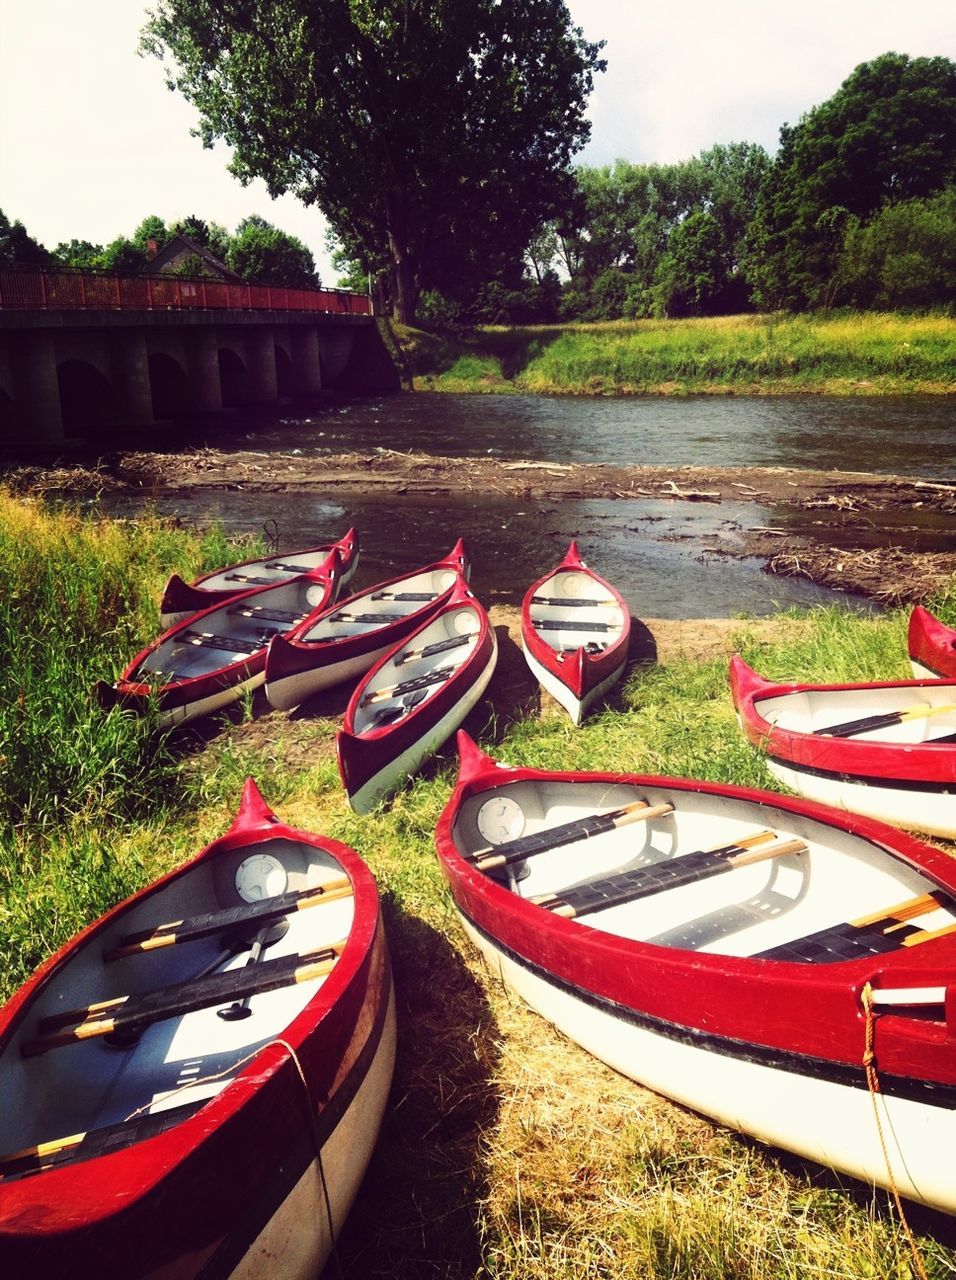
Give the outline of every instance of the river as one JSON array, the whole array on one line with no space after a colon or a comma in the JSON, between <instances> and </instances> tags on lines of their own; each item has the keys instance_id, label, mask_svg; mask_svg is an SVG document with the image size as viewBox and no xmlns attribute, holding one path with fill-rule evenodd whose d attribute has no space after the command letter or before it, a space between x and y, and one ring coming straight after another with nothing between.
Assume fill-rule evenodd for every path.
<instances>
[{"instance_id":1,"label":"river","mask_svg":"<svg viewBox=\"0 0 956 1280\"><path fill-rule=\"evenodd\" d=\"M763 466L864 471L945 479L956 476L956 401L943 397L849 399L820 397L659 399L407 394L344 400L330 397L303 411L248 416L183 436L181 444L305 456L383 449L448 456L635 465ZM157 510L196 524L218 518L232 531L257 531L274 521L283 550L303 546L357 526L363 548L361 578L367 583L443 554L460 534L466 539L474 560L473 585L486 602L517 603L528 584L554 566L574 536L589 563L621 589L637 616L667 618L772 614L784 606L834 601L851 606L860 602L800 579L769 577L758 560L727 558L747 528L793 522L793 517L749 501L714 504L629 499L515 503L490 494L432 497L334 497L317 490L309 495L204 490L154 499ZM915 533L921 550L956 548L956 530L930 526ZM143 500L126 496L103 504L117 514L135 514ZM914 542L912 528L896 535L869 529L870 540Z\"/></svg>"}]
</instances>

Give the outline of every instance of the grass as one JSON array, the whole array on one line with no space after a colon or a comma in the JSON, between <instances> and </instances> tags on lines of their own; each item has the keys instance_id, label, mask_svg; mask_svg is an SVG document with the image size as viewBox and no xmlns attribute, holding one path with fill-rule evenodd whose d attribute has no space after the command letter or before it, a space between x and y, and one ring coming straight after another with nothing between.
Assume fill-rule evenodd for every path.
<instances>
[{"instance_id":1,"label":"grass","mask_svg":"<svg viewBox=\"0 0 956 1280\"><path fill-rule=\"evenodd\" d=\"M184 859L226 828L250 772L285 821L347 841L366 859L379 883L396 977L400 1050L391 1099L370 1172L342 1235L330 1276L473 1277L489 1280L666 1277L670 1280L866 1280L917 1275L885 1196L709 1123L617 1075L563 1037L490 978L466 941L439 876L432 836L454 778L449 750L387 805L360 820L344 804L333 757L335 718L240 712L160 742L124 716L114 721L91 708L89 685L150 636L163 577L173 566L190 576L207 564L211 544L152 519L123 526L0 497L4 578L20 624L7 643L28 631L48 636L44 657L35 638L30 682L5 675L2 752L17 751L18 780L4 768L4 821L0 831L0 983L7 996L50 951L117 899ZM575 731L563 717L543 712L491 723L478 711L468 726L497 758L530 765L662 772L772 786L772 778L735 726L723 658L634 669L613 705ZM827 610L796 621L787 642L769 645L756 625L740 622L739 649L763 674L814 679L906 675L904 615L873 618ZM910 1215L931 1280L956 1275L950 1221L914 1207ZM25 746L11 747L9 728L35 715L43 717ZM74 654L71 684L63 686L58 648L67 636ZM940 615L956 625L956 586L934 604ZM61 739L81 735L90 764ZM57 770L63 785L47 793Z\"/></svg>"},{"instance_id":2,"label":"grass","mask_svg":"<svg viewBox=\"0 0 956 1280\"><path fill-rule=\"evenodd\" d=\"M458 392L511 392L609 395L632 394L783 394L806 393L850 394L953 393L956 389L956 321L944 315L915 316L873 313L837 313L814 315L750 315L704 319L629 321L533 327L485 327L457 339L394 326L395 335L416 389Z\"/></svg>"}]
</instances>

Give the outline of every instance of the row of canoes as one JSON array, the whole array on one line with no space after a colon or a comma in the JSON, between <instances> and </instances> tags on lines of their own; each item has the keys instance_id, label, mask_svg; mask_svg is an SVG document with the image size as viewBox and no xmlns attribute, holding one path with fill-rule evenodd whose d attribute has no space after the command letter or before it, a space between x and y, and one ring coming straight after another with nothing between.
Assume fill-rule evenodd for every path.
<instances>
[{"instance_id":1,"label":"row of canoes","mask_svg":"<svg viewBox=\"0 0 956 1280\"><path fill-rule=\"evenodd\" d=\"M459 732L460 779L435 832L439 862L466 930L502 978L569 1036L625 1074L748 1133L953 1214L956 1207L949 1153L956 1127L956 864L945 855L867 817L780 795L683 779L513 768L491 759ZM11 1275L81 1276L104 1268L129 1277L313 1276L327 1256L363 1173L385 1106L396 1042L390 972L374 881L355 853L333 840L290 829L270 812L250 780L234 827L190 862L112 911L56 953L0 1013L0 1270ZM768 726L755 739L766 750L802 733L837 753L866 742L914 757L914 744L897 742L903 725L932 725L930 749L952 762L956 747L945 741L956 635L919 610L910 628L911 655L936 677L889 686L771 686L735 662L734 695L746 728L750 706ZM473 664L472 690L493 667L493 633L467 590L461 547L455 578L426 584L443 601L372 663L352 698L356 768L393 782L414 766L414 754L375 757L375 734L408 720L434 691L465 687L455 664ZM521 614L528 664L577 721L611 685L625 662L628 610L615 591L582 566L574 547L560 566L528 591ZM334 545L313 565L300 552L282 559L285 582L253 585L251 613L263 608L257 591L326 585L342 552ZM362 611L434 603L393 597L417 592L402 578L363 594ZM436 705L435 723L446 736L458 721L454 696ZM887 713L881 700L890 687L908 700ZM426 650L431 661L414 687L412 665ZM528 628L551 649L533 650Z\"/></svg>"},{"instance_id":2,"label":"row of canoes","mask_svg":"<svg viewBox=\"0 0 956 1280\"><path fill-rule=\"evenodd\" d=\"M497 661L497 641L486 612L469 589L470 561L461 540L443 559L342 598L358 560L358 541L353 529L337 542L232 566L188 584L174 576L165 589L160 616L167 629L131 661L114 685L99 685L99 702L143 711L153 706L161 726L170 727L217 710L261 685L272 707L290 711L321 691L348 681L356 684L336 740L340 771L350 805L364 814L409 776L452 735L485 692ZM584 564L573 542L562 563L528 589L521 614L526 658L541 683L565 707L576 725L623 674L629 646L630 613L619 593Z\"/></svg>"}]
</instances>

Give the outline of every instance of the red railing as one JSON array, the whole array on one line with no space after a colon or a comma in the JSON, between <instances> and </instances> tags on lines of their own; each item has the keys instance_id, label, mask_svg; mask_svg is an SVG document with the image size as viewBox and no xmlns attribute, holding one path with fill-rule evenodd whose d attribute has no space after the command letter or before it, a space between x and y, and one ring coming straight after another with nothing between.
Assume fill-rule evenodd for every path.
<instances>
[{"instance_id":1,"label":"red railing","mask_svg":"<svg viewBox=\"0 0 956 1280\"><path fill-rule=\"evenodd\" d=\"M0 309L57 310L156 310L183 309L288 310L341 314L372 315L372 302L368 296L341 290L315 290L250 283L232 283L204 277L193 278L165 275L131 277L83 271L8 267L0 269Z\"/></svg>"}]
</instances>

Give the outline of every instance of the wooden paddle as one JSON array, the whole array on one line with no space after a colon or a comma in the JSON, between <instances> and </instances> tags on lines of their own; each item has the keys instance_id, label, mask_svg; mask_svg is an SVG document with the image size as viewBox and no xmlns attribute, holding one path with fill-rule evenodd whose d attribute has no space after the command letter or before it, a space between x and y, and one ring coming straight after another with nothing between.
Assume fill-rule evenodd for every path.
<instances>
[{"instance_id":1,"label":"wooden paddle","mask_svg":"<svg viewBox=\"0 0 956 1280\"><path fill-rule=\"evenodd\" d=\"M530 603L548 606L579 608L583 607L606 608L614 608L619 607L617 601L613 599L601 599L563 598L539 596L535 595L531 597Z\"/></svg>"},{"instance_id":2,"label":"wooden paddle","mask_svg":"<svg viewBox=\"0 0 956 1280\"><path fill-rule=\"evenodd\" d=\"M63 1026L64 1013L40 1021L38 1037L24 1042L20 1051L24 1057L35 1056L55 1048L124 1030L140 1030L154 1022L187 1014L222 1003L312 980L331 971L348 941L344 940L298 955L285 956L250 967L227 971L135 996L123 996L71 1011L74 1025Z\"/></svg>"},{"instance_id":3,"label":"wooden paddle","mask_svg":"<svg viewBox=\"0 0 956 1280\"><path fill-rule=\"evenodd\" d=\"M359 704L364 707L399 695L429 688L431 685L445 682L459 669L455 667L440 667L419 676L410 678L402 682L376 690L365 695Z\"/></svg>"},{"instance_id":4,"label":"wooden paddle","mask_svg":"<svg viewBox=\"0 0 956 1280\"><path fill-rule=\"evenodd\" d=\"M353 891L351 881L345 876L330 881L253 903L195 917L167 922L124 936L117 946L104 953L104 962L110 962L128 955L140 953L210 936L250 922L262 923L276 920L296 911L300 911L351 895Z\"/></svg>"},{"instance_id":5,"label":"wooden paddle","mask_svg":"<svg viewBox=\"0 0 956 1280\"><path fill-rule=\"evenodd\" d=\"M777 838L773 831L765 830L731 843L704 850L699 850L648 866L633 869L574 886L560 894L541 895L530 900L558 915L571 919L600 911L700 881L732 870L793 853L804 853L809 850L803 840L793 839L768 845Z\"/></svg>"},{"instance_id":6,"label":"wooden paddle","mask_svg":"<svg viewBox=\"0 0 956 1280\"><path fill-rule=\"evenodd\" d=\"M656 805L640 800L604 814L595 814L469 854L464 855L466 861L472 862L478 870L485 871L519 862L528 857L636 822L649 820L672 812L674 806L667 802Z\"/></svg>"},{"instance_id":7,"label":"wooden paddle","mask_svg":"<svg viewBox=\"0 0 956 1280\"><path fill-rule=\"evenodd\" d=\"M933 706L919 705L898 711L872 715L840 723L813 731L815 736L827 736L845 738L919 719L956 711L956 703Z\"/></svg>"},{"instance_id":8,"label":"wooden paddle","mask_svg":"<svg viewBox=\"0 0 956 1280\"><path fill-rule=\"evenodd\" d=\"M429 656L455 648L468 643L472 638L472 634L454 636L442 641L438 641L419 649L408 650L394 657L393 664L397 667L414 658Z\"/></svg>"}]
</instances>

